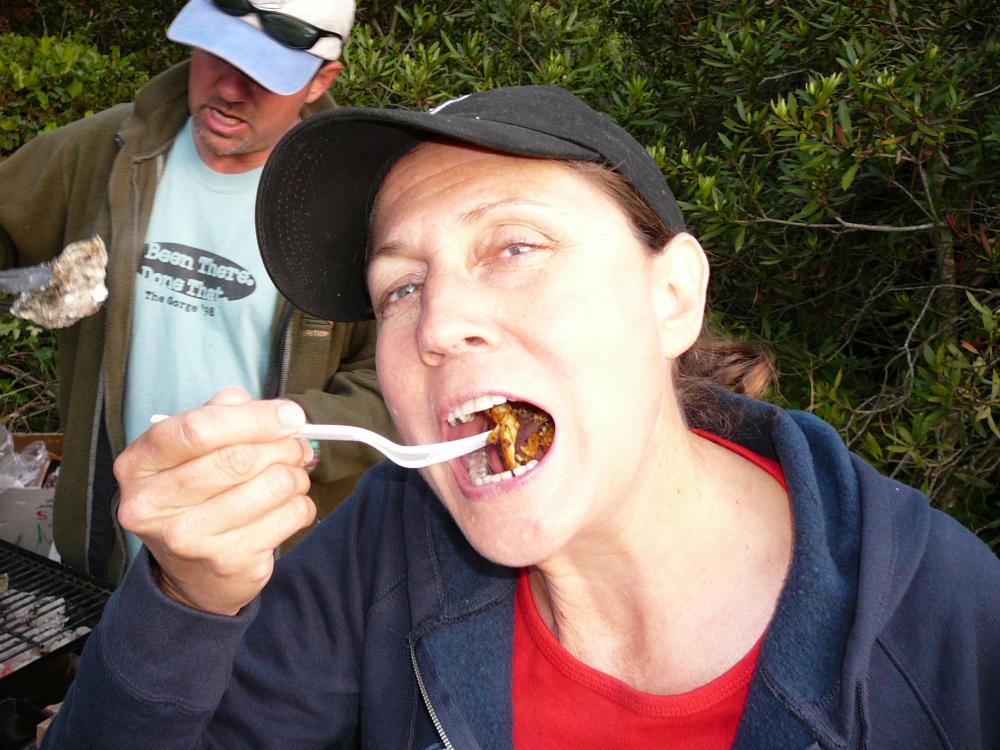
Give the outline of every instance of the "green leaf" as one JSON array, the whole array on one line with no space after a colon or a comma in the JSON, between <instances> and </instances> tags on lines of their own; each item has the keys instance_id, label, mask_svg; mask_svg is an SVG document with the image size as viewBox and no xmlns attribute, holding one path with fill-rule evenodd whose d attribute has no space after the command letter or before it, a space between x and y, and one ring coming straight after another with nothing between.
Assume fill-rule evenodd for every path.
<instances>
[{"instance_id":1,"label":"green leaf","mask_svg":"<svg viewBox=\"0 0 1000 750\"><path fill-rule=\"evenodd\" d=\"M852 138L852 127L850 113L846 101L842 100L838 103L838 121L846 139L850 142Z\"/></svg>"},{"instance_id":2,"label":"green leaf","mask_svg":"<svg viewBox=\"0 0 1000 750\"><path fill-rule=\"evenodd\" d=\"M843 190L848 190L853 182L861 164L860 162L854 162L844 173L841 177L840 183Z\"/></svg>"},{"instance_id":3,"label":"green leaf","mask_svg":"<svg viewBox=\"0 0 1000 750\"><path fill-rule=\"evenodd\" d=\"M742 225L738 227L734 240L734 252L739 253L743 247L746 236L746 225Z\"/></svg>"}]
</instances>

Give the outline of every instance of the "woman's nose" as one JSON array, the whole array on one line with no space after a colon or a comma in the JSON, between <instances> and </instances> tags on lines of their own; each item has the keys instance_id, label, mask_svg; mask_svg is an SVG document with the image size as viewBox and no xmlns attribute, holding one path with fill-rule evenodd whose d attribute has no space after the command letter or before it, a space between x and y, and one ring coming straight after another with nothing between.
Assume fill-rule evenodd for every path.
<instances>
[{"instance_id":1,"label":"woman's nose","mask_svg":"<svg viewBox=\"0 0 1000 750\"><path fill-rule=\"evenodd\" d=\"M426 278L422 292L420 318L417 334L421 357L427 365L437 365L450 356L485 351L500 344L502 336L489 293L471 282L441 275Z\"/></svg>"}]
</instances>

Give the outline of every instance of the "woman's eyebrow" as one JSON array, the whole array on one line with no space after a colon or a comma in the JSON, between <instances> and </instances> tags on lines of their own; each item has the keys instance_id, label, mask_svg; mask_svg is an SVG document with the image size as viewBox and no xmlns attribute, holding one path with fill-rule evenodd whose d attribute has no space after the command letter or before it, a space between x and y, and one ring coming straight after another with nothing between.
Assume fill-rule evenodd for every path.
<instances>
[{"instance_id":1,"label":"woman's eyebrow","mask_svg":"<svg viewBox=\"0 0 1000 750\"><path fill-rule=\"evenodd\" d=\"M459 222L464 224L472 222L479 219L484 215L492 211L512 205L523 205L535 207L545 207L546 203L529 198L518 196L510 196L478 206L460 214L458 218Z\"/></svg>"},{"instance_id":2,"label":"woman's eyebrow","mask_svg":"<svg viewBox=\"0 0 1000 750\"><path fill-rule=\"evenodd\" d=\"M374 261L380 258L394 256L402 254L403 250L404 244L400 242L395 241L382 244L377 247L370 249L365 260L365 265L366 269L371 266Z\"/></svg>"},{"instance_id":3,"label":"woman's eyebrow","mask_svg":"<svg viewBox=\"0 0 1000 750\"><path fill-rule=\"evenodd\" d=\"M510 196L480 205L463 212L456 218L460 224L470 224L480 219L485 215L493 211L513 205L518 205L541 208L548 206L542 201L516 196ZM366 259L366 267L371 265L376 260L383 257L405 254L406 242L394 240L382 244L370 250Z\"/></svg>"}]
</instances>

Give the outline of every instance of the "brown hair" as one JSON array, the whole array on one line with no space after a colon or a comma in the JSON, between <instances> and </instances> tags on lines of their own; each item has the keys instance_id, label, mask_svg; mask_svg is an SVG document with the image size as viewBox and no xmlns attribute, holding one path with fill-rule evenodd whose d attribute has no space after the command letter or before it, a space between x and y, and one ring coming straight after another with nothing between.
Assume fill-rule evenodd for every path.
<instances>
[{"instance_id":1,"label":"brown hair","mask_svg":"<svg viewBox=\"0 0 1000 750\"><path fill-rule=\"evenodd\" d=\"M675 362L675 386L680 404L688 418L695 418L700 424L707 406L707 395L712 386L719 386L754 397L760 397L776 380L776 373L770 353L763 345L740 341L711 333L706 323L697 341ZM582 161L565 161L567 166L592 182L620 205L629 218L637 237L654 252L661 252L673 235L660 218L641 198L628 181L617 173L600 164Z\"/></svg>"}]
</instances>

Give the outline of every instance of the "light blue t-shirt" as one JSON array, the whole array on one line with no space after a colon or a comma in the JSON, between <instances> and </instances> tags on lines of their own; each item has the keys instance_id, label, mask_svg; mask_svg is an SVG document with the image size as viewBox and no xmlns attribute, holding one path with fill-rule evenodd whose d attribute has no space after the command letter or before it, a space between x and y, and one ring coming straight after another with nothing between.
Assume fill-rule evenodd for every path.
<instances>
[{"instance_id":1,"label":"light blue t-shirt","mask_svg":"<svg viewBox=\"0 0 1000 750\"><path fill-rule=\"evenodd\" d=\"M125 438L130 443L148 428L151 414L172 414L204 403L223 386L238 385L260 398L267 374L271 331L278 295L262 264L254 230L254 204L261 168L238 174L219 174L205 165L195 151L190 118L176 137L157 188L135 284L135 301L124 395ZM130 561L139 548L134 536L127 545Z\"/></svg>"}]
</instances>

